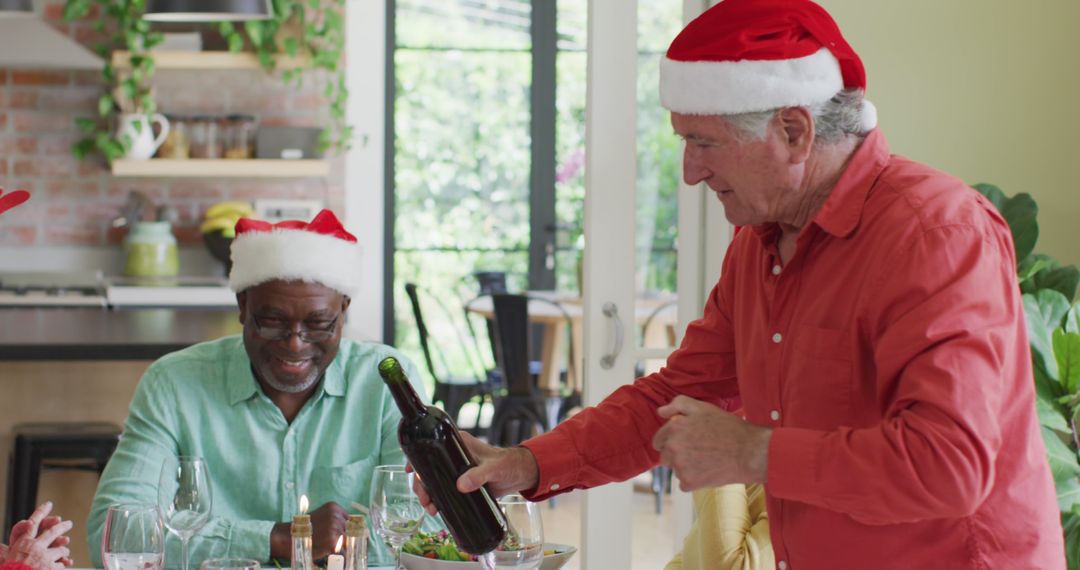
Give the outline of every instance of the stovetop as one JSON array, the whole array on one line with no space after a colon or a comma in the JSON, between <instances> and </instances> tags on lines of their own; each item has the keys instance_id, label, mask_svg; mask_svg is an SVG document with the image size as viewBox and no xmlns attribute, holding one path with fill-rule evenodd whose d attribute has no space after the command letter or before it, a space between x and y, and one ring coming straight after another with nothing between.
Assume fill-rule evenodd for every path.
<instances>
[{"instance_id":1,"label":"stovetop","mask_svg":"<svg viewBox=\"0 0 1080 570\"><path fill-rule=\"evenodd\" d=\"M79 272L0 272L0 306L39 307L60 307L64 306L79 307L106 307L106 300L102 274L98 271L81 271Z\"/></svg>"}]
</instances>

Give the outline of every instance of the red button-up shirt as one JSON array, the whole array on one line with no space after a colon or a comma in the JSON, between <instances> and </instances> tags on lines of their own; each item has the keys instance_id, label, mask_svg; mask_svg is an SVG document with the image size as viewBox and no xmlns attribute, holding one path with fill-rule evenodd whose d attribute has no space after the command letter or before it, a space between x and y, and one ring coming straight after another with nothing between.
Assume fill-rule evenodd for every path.
<instances>
[{"instance_id":1,"label":"red button-up shirt","mask_svg":"<svg viewBox=\"0 0 1080 570\"><path fill-rule=\"evenodd\" d=\"M1064 568L1064 549L1054 488L1037 421L1030 356L1010 231L991 204L957 179L890 153L883 135L874 130L861 144L821 210L798 236L795 255L781 268L777 226L757 226L736 236L725 259L721 279L710 295L702 318L688 326L683 342L661 371L617 390L599 406L574 416L552 432L525 443L540 465L540 481L531 498L628 479L659 461L650 440L662 423L655 410L680 393L734 410L741 403L749 422L774 428L768 452L767 492L772 541L781 569Z\"/></svg>"}]
</instances>

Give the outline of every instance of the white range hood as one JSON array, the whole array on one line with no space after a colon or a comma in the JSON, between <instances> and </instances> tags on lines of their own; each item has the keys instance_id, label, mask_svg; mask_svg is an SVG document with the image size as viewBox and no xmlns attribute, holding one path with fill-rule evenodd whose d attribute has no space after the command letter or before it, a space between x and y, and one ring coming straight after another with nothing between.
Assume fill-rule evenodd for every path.
<instances>
[{"instance_id":1,"label":"white range hood","mask_svg":"<svg viewBox=\"0 0 1080 570\"><path fill-rule=\"evenodd\" d=\"M104 64L103 60L92 52L57 30L31 12L14 12L0 11L0 69L31 69L100 70Z\"/></svg>"}]
</instances>

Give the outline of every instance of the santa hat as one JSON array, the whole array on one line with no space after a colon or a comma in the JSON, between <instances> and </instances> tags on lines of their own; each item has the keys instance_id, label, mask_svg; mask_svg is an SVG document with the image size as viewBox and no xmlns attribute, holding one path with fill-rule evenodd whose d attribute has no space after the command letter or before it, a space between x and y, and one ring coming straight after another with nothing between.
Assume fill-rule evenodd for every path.
<instances>
[{"instance_id":1,"label":"santa hat","mask_svg":"<svg viewBox=\"0 0 1080 570\"><path fill-rule=\"evenodd\" d=\"M231 245L232 269L229 276L229 285L236 293L270 280L296 280L319 283L350 296L359 286L360 247L355 236L346 231L339 220L331 211L323 209L309 223L292 220L273 223L242 217L236 224L236 236Z\"/></svg>"},{"instance_id":2,"label":"santa hat","mask_svg":"<svg viewBox=\"0 0 1080 570\"><path fill-rule=\"evenodd\" d=\"M806 106L826 101L845 88L866 89L866 77L862 62L842 36L835 22L823 8L808 0L723 0L688 24L672 43L660 66L660 95L663 106L673 112L702 115L721 115L770 110L783 107ZM876 109L869 101L863 100L861 126L867 132L877 125Z\"/></svg>"}]
</instances>

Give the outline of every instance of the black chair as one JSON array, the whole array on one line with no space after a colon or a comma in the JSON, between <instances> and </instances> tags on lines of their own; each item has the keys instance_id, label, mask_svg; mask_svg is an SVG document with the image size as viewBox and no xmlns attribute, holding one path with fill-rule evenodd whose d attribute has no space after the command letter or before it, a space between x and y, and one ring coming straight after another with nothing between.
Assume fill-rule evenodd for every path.
<instances>
[{"instance_id":1,"label":"black chair","mask_svg":"<svg viewBox=\"0 0 1080 570\"><path fill-rule=\"evenodd\" d=\"M13 427L14 443L9 461L6 518L3 536L8 537L14 524L29 517L36 506L39 482L42 469L75 469L96 471L100 476L117 445L122 430L114 424L101 422L64 422L60 423L32 423L18 424Z\"/></svg>"},{"instance_id":2,"label":"black chair","mask_svg":"<svg viewBox=\"0 0 1080 570\"><path fill-rule=\"evenodd\" d=\"M483 431L480 424L484 402L491 397L491 386L478 371L459 330L454 325L452 314L432 295L424 295L434 302L454 329L465 358L474 374L470 376L454 376L443 355L441 347L436 348L433 344L424 318L417 284L405 283L405 289L410 301L417 328L426 366L435 383L435 387L432 402L441 402L444 410L456 423L461 409L465 403L476 398L480 399L475 426L466 430L477 436ZM435 366L437 357L442 365L442 372Z\"/></svg>"},{"instance_id":3,"label":"black chair","mask_svg":"<svg viewBox=\"0 0 1080 570\"><path fill-rule=\"evenodd\" d=\"M481 347L481 341L472 323L472 318L468 307L479 298L489 296L496 293L508 293L507 286L506 273L501 271L493 271L481 270L463 278L463 281L469 277L475 279L478 289L477 296L464 303L466 324L478 355L482 355L484 351ZM485 324L492 362L496 351L496 337L493 319L485 319ZM501 374L496 366L485 367L489 382L494 386L503 386ZM468 298L467 294L463 295L463 299Z\"/></svg>"}]
</instances>

